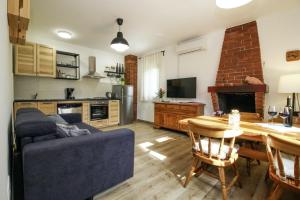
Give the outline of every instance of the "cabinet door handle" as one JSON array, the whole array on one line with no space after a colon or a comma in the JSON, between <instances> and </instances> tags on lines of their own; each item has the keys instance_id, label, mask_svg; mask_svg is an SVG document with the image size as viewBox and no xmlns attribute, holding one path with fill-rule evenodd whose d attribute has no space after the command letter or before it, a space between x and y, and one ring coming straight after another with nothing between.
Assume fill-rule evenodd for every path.
<instances>
[{"instance_id":1,"label":"cabinet door handle","mask_svg":"<svg viewBox=\"0 0 300 200\"><path fill-rule=\"evenodd\" d=\"M22 102L24 103L20 103L20 105L34 105L34 103L30 102Z\"/></svg>"},{"instance_id":2,"label":"cabinet door handle","mask_svg":"<svg viewBox=\"0 0 300 200\"><path fill-rule=\"evenodd\" d=\"M51 102L42 102L41 104L49 105L50 104L54 104Z\"/></svg>"}]
</instances>

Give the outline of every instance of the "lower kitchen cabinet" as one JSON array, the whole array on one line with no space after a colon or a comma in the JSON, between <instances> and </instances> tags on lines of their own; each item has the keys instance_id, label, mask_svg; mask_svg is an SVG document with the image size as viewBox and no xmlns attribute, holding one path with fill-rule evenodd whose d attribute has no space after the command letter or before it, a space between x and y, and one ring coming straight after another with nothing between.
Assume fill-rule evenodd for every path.
<instances>
[{"instance_id":1,"label":"lower kitchen cabinet","mask_svg":"<svg viewBox=\"0 0 300 200\"><path fill-rule=\"evenodd\" d=\"M44 113L44 114L49 115L53 115L57 114L57 102L50 102L46 101L48 102L38 102L38 109Z\"/></svg>"},{"instance_id":2,"label":"lower kitchen cabinet","mask_svg":"<svg viewBox=\"0 0 300 200\"><path fill-rule=\"evenodd\" d=\"M82 105L82 121L85 123L89 124L90 120L90 103L88 102L83 102Z\"/></svg>"},{"instance_id":3,"label":"lower kitchen cabinet","mask_svg":"<svg viewBox=\"0 0 300 200\"><path fill-rule=\"evenodd\" d=\"M108 122L108 120L97 120L93 121L89 121L91 122L88 124L96 128L101 128L105 127L109 125Z\"/></svg>"},{"instance_id":4,"label":"lower kitchen cabinet","mask_svg":"<svg viewBox=\"0 0 300 200\"><path fill-rule=\"evenodd\" d=\"M16 113L19 109L24 108L38 108L38 106L37 102L18 102L14 103L14 116L16 116Z\"/></svg>"},{"instance_id":5,"label":"lower kitchen cabinet","mask_svg":"<svg viewBox=\"0 0 300 200\"><path fill-rule=\"evenodd\" d=\"M120 111L119 100L109 100L108 109L108 119L90 121L90 102L88 101L67 101L69 102L61 101L58 102L54 101L40 101L36 102L32 101L32 102L27 101L21 102L15 102L14 105L14 116L15 116L18 109L23 108L36 108L43 112L44 114L48 115L52 115L57 114L57 103L68 103L72 102L77 103L82 103L82 121L85 123L95 127L96 128L101 128L109 126L118 125L120 121Z\"/></svg>"},{"instance_id":6,"label":"lower kitchen cabinet","mask_svg":"<svg viewBox=\"0 0 300 200\"><path fill-rule=\"evenodd\" d=\"M120 115L119 100L110 100L109 103L109 125L115 125L119 124L120 119Z\"/></svg>"}]
</instances>

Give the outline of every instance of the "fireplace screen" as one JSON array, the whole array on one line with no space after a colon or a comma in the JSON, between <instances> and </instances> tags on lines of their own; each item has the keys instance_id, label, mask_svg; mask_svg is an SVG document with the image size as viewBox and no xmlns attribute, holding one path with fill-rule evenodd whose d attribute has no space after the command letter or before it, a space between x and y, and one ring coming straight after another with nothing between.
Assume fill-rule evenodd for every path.
<instances>
[{"instance_id":1,"label":"fireplace screen","mask_svg":"<svg viewBox=\"0 0 300 200\"><path fill-rule=\"evenodd\" d=\"M256 112L255 105L255 93L218 93L218 97L219 105L220 110L221 110L226 113L230 113L232 109L237 109L241 112L250 112L254 113Z\"/></svg>"}]
</instances>

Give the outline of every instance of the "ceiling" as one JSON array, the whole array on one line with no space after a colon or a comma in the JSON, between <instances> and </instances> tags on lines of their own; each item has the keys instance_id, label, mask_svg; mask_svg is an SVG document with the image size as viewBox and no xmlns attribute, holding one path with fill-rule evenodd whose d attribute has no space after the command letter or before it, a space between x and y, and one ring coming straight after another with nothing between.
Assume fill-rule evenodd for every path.
<instances>
[{"instance_id":1,"label":"ceiling","mask_svg":"<svg viewBox=\"0 0 300 200\"><path fill-rule=\"evenodd\" d=\"M217 8L214 0L49 0L31 0L31 20L29 30L29 34L37 35L51 39L62 40L56 36L55 31L59 29L69 30L74 34L74 38L65 42L67 42L93 48L111 51L110 46L110 42L116 35L118 28L115 21L118 16L124 18L124 23L121 29L130 46L130 50L126 52L140 55L146 52L163 47L167 45L176 43L183 40L205 34L211 31L237 25L254 20L263 15L282 10L289 9L296 6L300 6L300 0L253 0L253 2L245 6L239 8L228 10Z\"/></svg>"}]
</instances>

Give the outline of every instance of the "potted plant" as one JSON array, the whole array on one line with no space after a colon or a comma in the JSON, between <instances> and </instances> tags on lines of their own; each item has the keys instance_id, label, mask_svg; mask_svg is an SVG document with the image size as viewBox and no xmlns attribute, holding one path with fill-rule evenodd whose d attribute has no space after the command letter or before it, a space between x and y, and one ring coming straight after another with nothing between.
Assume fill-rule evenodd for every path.
<instances>
[{"instance_id":1,"label":"potted plant","mask_svg":"<svg viewBox=\"0 0 300 200\"><path fill-rule=\"evenodd\" d=\"M166 92L163 88L160 88L158 92L156 93L158 98L159 98L160 101L163 101L164 96Z\"/></svg>"}]
</instances>

